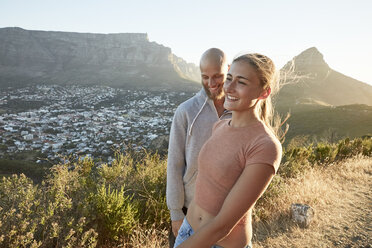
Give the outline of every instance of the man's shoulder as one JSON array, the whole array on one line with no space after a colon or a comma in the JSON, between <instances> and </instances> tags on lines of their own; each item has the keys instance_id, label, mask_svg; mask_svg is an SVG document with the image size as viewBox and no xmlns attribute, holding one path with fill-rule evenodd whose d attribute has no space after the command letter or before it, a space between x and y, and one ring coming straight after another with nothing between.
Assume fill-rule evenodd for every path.
<instances>
[{"instance_id":1,"label":"man's shoulder","mask_svg":"<svg viewBox=\"0 0 372 248\"><path fill-rule=\"evenodd\" d=\"M200 91L197 93L192 97L183 102L178 106L177 110L185 111L189 111L192 110L201 106L205 100L205 98L201 93L201 91Z\"/></svg>"}]
</instances>

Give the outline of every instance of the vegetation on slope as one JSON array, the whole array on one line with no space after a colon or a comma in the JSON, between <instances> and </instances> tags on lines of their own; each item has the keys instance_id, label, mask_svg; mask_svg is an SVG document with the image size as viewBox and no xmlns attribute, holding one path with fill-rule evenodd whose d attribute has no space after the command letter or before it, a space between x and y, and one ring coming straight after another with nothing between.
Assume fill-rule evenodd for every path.
<instances>
[{"instance_id":1,"label":"vegetation on slope","mask_svg":"<svg viewBox=\"0 0 372 248\"><path fill-rule=\"evenodd\" d=\"M49 173L41 184L36 184L30 179L23 175L14 175L10 177L3 177L0 182L0 247L114 247L119 245L127 247L167 247L166 231L168 227L169 214L166 205L165 197L166 175L166 159L161 159L158 154L140 153L116 154L116 158L111 165L104 164L100 166L95 165L91 159L87 158L56 165L51 168ZM346 139L334 144L319 143L305 147L290 146L284 153L282 165L265 195L260 199L255 208L254 215L255 222L269 220L277 204L276 200L282 197L289 181L311 168L323 167L340 160L360 154L367 156L372 156L372 138L359 138L354 140Z\"/></svg>"}]
</instances>

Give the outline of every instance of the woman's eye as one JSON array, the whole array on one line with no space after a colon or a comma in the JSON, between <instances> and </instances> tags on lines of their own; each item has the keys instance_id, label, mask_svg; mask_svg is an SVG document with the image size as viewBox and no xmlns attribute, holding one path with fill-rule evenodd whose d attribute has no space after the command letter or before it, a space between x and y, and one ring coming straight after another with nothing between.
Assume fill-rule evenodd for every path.
<instances>
[{"instance_id":1,"label":"woman's eye","mask_svg":"<svg viewBox=\"0 0 372 248\"><path fill-rule=\"evenodd\" d=\"M241 81L238 81L239 85L240 84L246 85L246 83Z\"/></svg>"}]
</instances>

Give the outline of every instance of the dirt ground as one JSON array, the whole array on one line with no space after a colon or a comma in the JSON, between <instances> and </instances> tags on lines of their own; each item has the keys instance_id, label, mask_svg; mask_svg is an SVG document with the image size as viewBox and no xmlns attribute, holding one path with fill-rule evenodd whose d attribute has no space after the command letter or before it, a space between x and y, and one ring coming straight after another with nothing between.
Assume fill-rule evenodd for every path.
<instances>
[{"instance_id":1,"label":"dirt ground","mask_svg":"<svg viewBox=\"0 0 372 248\"><path fill-rule=\"evenodd\" d=\"M286 194L278 202L278 209L274 219L269 222L259 222L254 225L254 233L253 248L270 247L340 247L344 248L355 247L372 247L372 158L364 158L360 157L352 159L320 169L314 169L306 173L300 178L295 179L289 183ZM290 218L289 210L291 203L302 203L309 204L315 211L315 216L310 226L305 229L298 227Z\"/></svg>"}]
</instances>

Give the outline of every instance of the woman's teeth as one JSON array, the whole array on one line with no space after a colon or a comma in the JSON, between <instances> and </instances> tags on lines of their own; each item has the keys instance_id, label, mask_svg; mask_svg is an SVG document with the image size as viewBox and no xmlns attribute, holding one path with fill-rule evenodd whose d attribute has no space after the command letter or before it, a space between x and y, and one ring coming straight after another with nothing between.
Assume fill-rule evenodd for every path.
<instances>
[{"instance_id":1,"label":"woman's teeth","mask_svg":"<svg viewBox=\"0 0 372 248\"><path fill-rule=\"evenodd\" d=\"M239 99L236 97L231 96L227 95L227 99L230 100L235 101Z\"/></svg>"}]
</instances>

